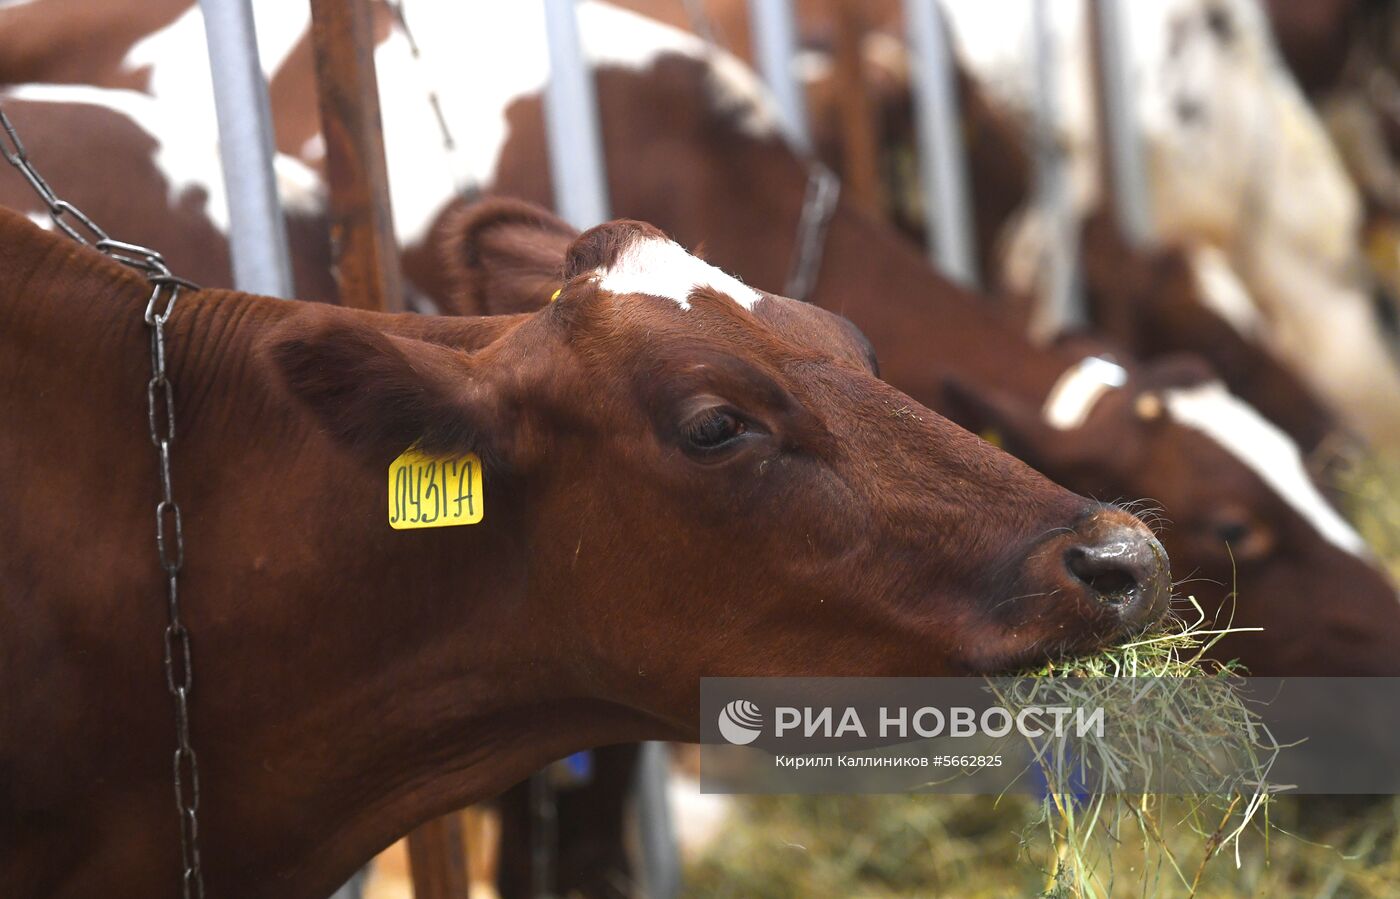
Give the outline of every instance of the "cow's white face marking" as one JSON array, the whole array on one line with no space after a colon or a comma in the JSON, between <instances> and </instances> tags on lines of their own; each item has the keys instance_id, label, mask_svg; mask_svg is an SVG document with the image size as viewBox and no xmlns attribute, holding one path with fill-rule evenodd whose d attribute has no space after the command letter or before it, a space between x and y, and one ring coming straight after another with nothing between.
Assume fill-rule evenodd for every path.
<instances>
[{"instance_id":1,"label":"cow's white face marking","mask_svg":"<svg viewBox=\"0 0 1400 899\"><path fill-rule=\"evenodd\" d=\"M37 226L45 230L52 231L55 229L51 216L46 212L29 211L25 213L28 219Z\"/></svg>"},{"instance_id":2,"label":"cow's white face marking","mask_svg":"<svg viewBox=\"0 0 1400 899\"><path fill-rule=\"evenodd\" d=\"M1325 539L1340 548L1359 557L1368 558L1370 553L1363 539L1323 497L1307 473L1298 445L1250 406L1231 394L1220 382L1211 382L1194 387L1165 390L1163 395L1170 415L1179 423L1203 433L1248 467L1284 500Z\"/></svg>"},{"instance_id":3,"label":"cow's white face marking","mask_svg":"<svg viewBox=\"0 0 1400 899\"><path fill-rule=\"evenodd\" d=\"M1068 430L1082 426L1097 403L1108 391L1123 386L1127 380L1127 373L1124 368L1102 357L1090 356L1081 360L1063 373L1052 388L1042 408L1042 414L1048 424L1059 430Z\"/></svg>"},{"instance_id":4,"label":"cow's white face marking","mask_svg":"<svg viewBox=\"0 0 1400 899\"><path fill-rule=\"evenodd\" d=\"M599 287L617 294L643 294L671 299L683 310L690 309L689 297L694 290L707 287L727 296L744 308L751 310L764 295L732 276L692 255L673 241L655 237L646 237L634 241L620 253L612 265L596 272Z\"/></svg>"}]
</instances>

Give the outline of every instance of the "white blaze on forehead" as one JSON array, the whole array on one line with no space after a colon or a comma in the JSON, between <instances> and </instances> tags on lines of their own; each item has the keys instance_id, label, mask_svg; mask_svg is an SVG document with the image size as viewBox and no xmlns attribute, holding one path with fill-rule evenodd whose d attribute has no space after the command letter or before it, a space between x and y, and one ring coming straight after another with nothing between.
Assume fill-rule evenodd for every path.
<instances>
[{"instance_id":1,"label":"white blaze on forehead","mask_svg":"<svg viewBox=\"0 0 1400 899\"><path fill-rule=\"evenodd\" d=\"M1108 391L1124 386L1128 378L1124 368L1102 357L1090 356L1081 360L1062 374L1050 391L1041 411L1047 423L1059 430L1069 430L1082 426L1097 403Z\"/></svg>"},{"instance_id":2,"label":"white blaze on forehead","mask_svg":"<svg viewBox=\"0 0 1400 899\"><path fill-rule=\"evenodd\" d=\"M673 241L657 237L646 237L635 240L620 252L610 267L596 271L599 287L617 294L646 294L670 299L687 311L690 307L689 296L697 288L710 288L727 296L746 309L751 309L764 295L732 276L692 255Z\"/></svg>"},{"instance_id":3,"label":"white blaze on forehead","mask_svg":"<svg viewBox=\"0 0 1400 899\"><path fill-rule=\"evenodd\" d=\"M56 230L51 216L48 212L41 212L31 211L26 213L27 218L35 225L45 230L51 231Z\"/></svg>"},{"instance_id":4,"label":"white blaze on forehead","mask_svg":"<svg viewBox=\"0 0 1400 899\"><path fill-rule=\"evenodd\" d=\"M1322 496L1305 468L1300 450L1295 442L1251 407L1233 395L1219 382L1210 382L1196 387L1166 390L1163 398L1174 421L1203 433L1248 467L1286 502L1325 539L1342 549L1360 557L1370 556L1363 539Z\"/></svg>"}]
</instances>

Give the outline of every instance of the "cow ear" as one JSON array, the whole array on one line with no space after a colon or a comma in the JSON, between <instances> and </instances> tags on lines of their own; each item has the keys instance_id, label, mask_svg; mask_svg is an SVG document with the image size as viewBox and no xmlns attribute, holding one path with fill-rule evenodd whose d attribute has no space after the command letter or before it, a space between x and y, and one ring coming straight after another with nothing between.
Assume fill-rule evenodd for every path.
<instances>
[{"instance_id":1,"label":"cow ear","mask_svg":"<svg viewBox=\"0 0 1400 899\"><path fill-rule=\"evenodd\" d=\"M493 198L475 203L451 214L444 227L444 237L439 247L449 282L450 299L460 314L491 315L536 311L548 303L554 291L561 287L565 255L578 232L542 207L516 200Z\"/></svg>"},{"instance_id":2,"label":"cow ear","mask_svg":"<svg viewBox=\"0 0 1400 899\"><path fill-rule=\"evenodd\" d=\"M1072 462L1075 456L1076 441L1070 433L1053 427L1046 421L1036 406L1001 390L974 385L957 377L947 377L944 382L945 406L941 411L951 420L1021 459L1047 475Z\"/></svg>"},{"instance_id":3,"label":"cow ear","mask_svg":"<svg viewBox=\"0 0 1400 899\"><path fill-rule=\"evenodd\" d=\"M477 364L472 355L440 345L388 335L333 309L306 308L277 329L263 347L265 357L290 395L308 410L333 440L376 464L385 464L413 445L428 454L476 453L486 466L499 466L507 459L510 443L498 384L488 377L491 367Z\"/></svg>"}]
</instances>

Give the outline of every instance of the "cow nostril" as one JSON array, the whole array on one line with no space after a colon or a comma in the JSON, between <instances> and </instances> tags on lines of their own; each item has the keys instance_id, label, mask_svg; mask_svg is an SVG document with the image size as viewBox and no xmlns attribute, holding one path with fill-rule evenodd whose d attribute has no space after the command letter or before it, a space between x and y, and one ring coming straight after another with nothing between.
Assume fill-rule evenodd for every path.
<instances>
[{"instance_id":1,"label":"cow nostril","mask_svg":"<svg viewBox=\"0 0 1400 899\"><path fill-rule=\"evenodd\" d=\"M1140 586L1138 573L1134 571L1132 565L1114 553L1105 553L1101 549L1076 546L1066 550L1065 564L1072 574L1106 602L1119 603L1127 601Z\"/></svg>"},{"instance_id":2,"label":"cow nostril","mask_svg":"<svg viewBox=\"0 0 1400 899\"><path fill-rule=\"evenodd\" d=\"M1082 586L1086 599L1116 613L1124 624L1134 627L1145 627L1160 618L1169 604L1171 588L1170 572L1165 554L1160 544L1139 521L1110 508L1079 533L1079 538L1064 549L1062 560L1064 570L1075 583Z\"/></svg>"}]
</instances>

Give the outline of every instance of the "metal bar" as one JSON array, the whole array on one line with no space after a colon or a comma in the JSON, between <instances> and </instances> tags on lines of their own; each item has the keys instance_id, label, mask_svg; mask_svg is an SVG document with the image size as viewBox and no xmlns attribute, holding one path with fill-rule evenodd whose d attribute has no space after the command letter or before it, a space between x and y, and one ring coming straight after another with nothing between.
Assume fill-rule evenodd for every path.
<instances>
[{"instance_id":1,"label":"metal bar","mask_svg":"<svg viewBox=\"0 0 1400 899\"><path fill-rule=\"evenodd\" d=\"M1133 104L1129 43L1126 18L1131 12L1124 0L1091 0L1089 4L1094 52L1094 71L1102 188L1121 232L1132 246L1142 246L1152 240L1150 188L1146 177L1141 137Z\"/></svg>"},{"instance_id":2,"label":"metal bar","mask_svg":"<svg viewBox=\"0 0 1400 899\"><path fill-rule=\"evenodd\" d=\"M567 221L581 230L609 219L609 205L601 134L593 76L580 44L574 0L545 0L546 26L550 59L550 73L544 96L548 140L550 172L553 182L556 210Z\"/></svg>"},{"instance_id":3,"label":"metal bar","mask_svg":"<svg viewBox=\"0 0 1400 899\"><path fill-rule=\"evenodd\" d=\"M229 236L235 287L243 291L286 298L293 294L292 275L285 223L279 200L273 166L274 142L266 80L260 64L250 0L200 0L205 26L219 134L220 153L229 212Z\"/></svg>"},{"instance_id":4,"label":"metal bar","mask_svg":"<svg viewBox=\"0 0 1400 899\"><path fill-rule=\"evenodd\" d=\"M1068 163L1061 141L1057 92L1059 62L1050 20L1049 0L1032 0L1032 55L1034 90L1032 133L1036 205L1046 224L1045 255L1041 266L1040 309L1032 321L1033 337L1047 339L1070 327L1084 324L1087 319L1077 274L1078 234L1071 205Z\"/></svg>"},{"instance_id":5,"label":"metal bar","mask_svg":"<svg viewBox=\"0 0 1400 899\"><path fill-rule=\"evenodd\" d=\"M342 305L396 312L404 310L403 291L391 214L377 84L373 59L374 40L369 0L311 0L319 107L326 148L332 252Z\"/></svg>"},{"instance_id":6,"label":"metal bar","mask_svg":"<svg viewBox=\"0 0 1400 899\"><path fill-rule=\"evenodd\" d=\"M804 91L796 76L795 65L798 43L791 0L748 0L754 53L761 73L776 102L785 132L789 139L801 152L810 153L812 149Z\"/></svg>"},{"instance_id":7,"label":"metal bar","mask_svg":"<svg viewBox=\"0 0 1400 899\"><path fill-rule=\"evenodd\" d=\"M638 757L636 779L636 799L643 867L644 894L652 899L673 899L681 892L682 876L678 844L671 816L667 787L669 768L669 751L665 743L650 742L642 744Z\"/></svg>"},{"instance_id":8,"label":"metal bar","mask_svg":"<svg viewBox=\"0 0 1400 899\"><path fill-rule=\"evenodd\" d=\"M978 283L975 240L969 203L966 152L963 139L956 80L956 68L942 11L937 0L903 0L909 41L921 183L931 262L951 279L974 289Z\"/></svg>"}]
</instances>

